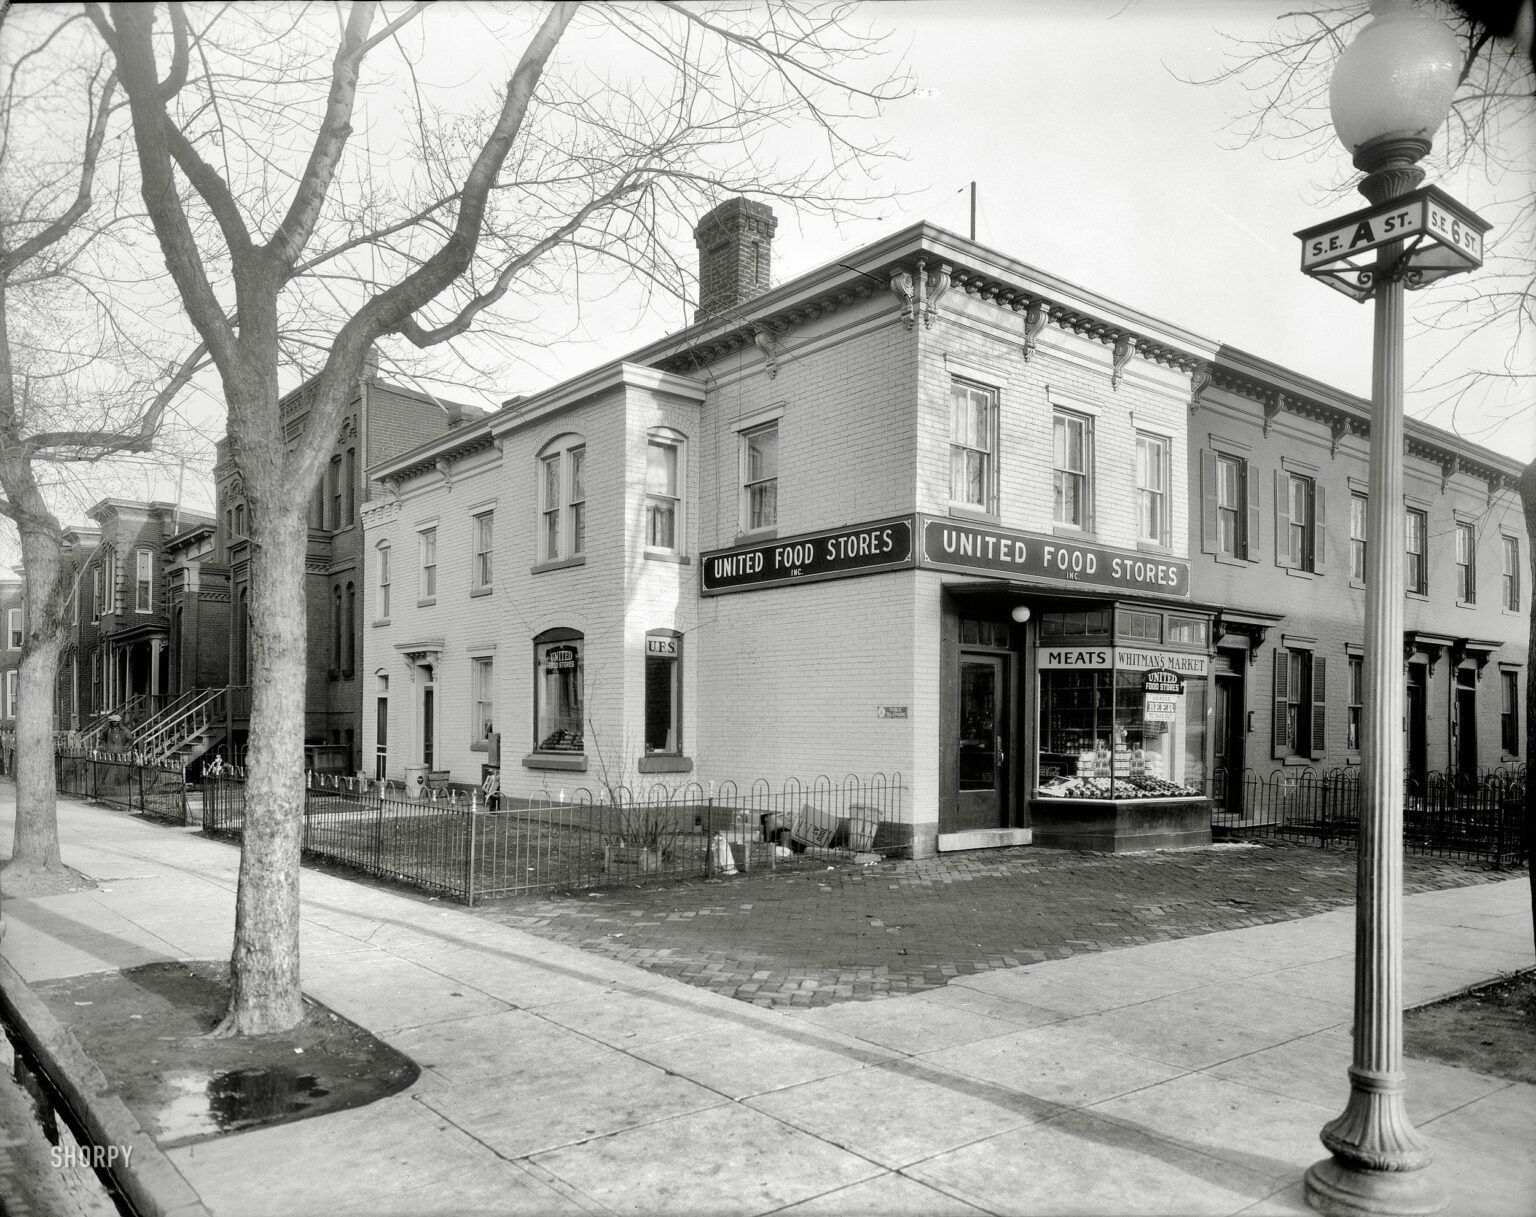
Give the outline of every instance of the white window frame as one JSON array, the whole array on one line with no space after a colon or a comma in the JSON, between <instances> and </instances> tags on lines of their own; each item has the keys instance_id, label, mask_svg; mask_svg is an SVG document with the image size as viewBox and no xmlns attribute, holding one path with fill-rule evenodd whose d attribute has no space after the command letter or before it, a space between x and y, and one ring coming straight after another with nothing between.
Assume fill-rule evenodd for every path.
<instances>
[{"instance_id":1,"label":"white window frame","mask_svg":"<svg viewBox=\"0 0 1536 1217\"><path fill-rule=\"evenodd\" d=\"M538 457L538 559L540 564L581 562L585 556L585 516L586 440L579 435L567 434L552 441L541 450Z\"/></svg>"},{"instance_id":2,"label":"white window frame","mask_svg":"<svg viewBox=\"0 0 1536 1217\"><path fill-rule=\"evenodd\" d=\"M1247 479L1250 475L1248 458L1217 450L1214 454L1215 464L1216 536L1215 540L1216 552L1233 559L1248 559L1251 545L1247 537L1248 503ZM1232 490L1237 501L1224 505L1222 470L1229 467L1234 470ZM1232 549L1228 550L1222 545L1222 527L1223 513L1230 513Z\"/></svg>"},{"instance_id":3,"label":"white window frame","mask_svg":"<svg viewBox=\"0 0 1536 1217\"><path fill-rule=\"evenodd\" d=\"M1368 524L1369 502L1368 496L1358 491L1351 491L1350 542L1350 578L1363 584L1366 578L1368 555Z\"/></svg>"},{"instance_id":4,"label":"white window frame","mask_svg":"<svg viewBox=\"0 0 1536 1217\"><path fill-rule=\"evenodd\" d=\"M585 636L581 633L567 628L545 632L534 639L534 730L533 753L548 756L585 757L585 743ZM550 651L569 647L575 651L575 660L571 670L574 674L568 683L575 695L574 709L576 714L573 726L569 716L563 719L554 713L549 703L551 694L559 694L562 678L549 671L542 670L542 665ZM576 746L556 746L547 750L543 746L560 731L570 732L576 739Z\"/></svg>"},{"instance_id":5,"label":"white window frame","mask_svg":"<svg viewBox=\"0 0 1536 1217\"><path fill-rule=\"evenodd\" d=\"M438 563L437 556L437 525L433 524L418 529L418 604L430 604L436 602Z\"/></svg>"},{"instance_id":6,"label":"white window frame","mask_svg":"<svg viewBox=\"0 0 1536 1217\"><path fill-rule=\"evenodd\" d=\"M1054 405L1052 425L1053 521L1058 526L1091 533L1094 526L1094 418L1091 414ZM1064 426L1069 429L1074 425L1081 426L1081 468L1075 468L1057 458L1061 445L1058 438ZM1078 479L1081 493L1080 519L1075 521L1063 516L1063 479Z\"/></svg>"},{"instance_id":7,"label":"white window frame","mask_svg":"<svg viewBox=\"0 0 1536 1217\"><path fill-rule=\"evenodd\" d=\"M7 649L14 651L19 651L23 645L22 609L13 607L7 610L6 631L6 641Z\"/></svg>"},{"instance_id":8,"label":"white window frame","mask_svg":"<svg viewBox=\"0 0 1536 1217\"><path fill-rule=\"evenodd\" d=\"M1429 535L1428 512L1420 508L1410 506L1405 508L1403 537L1404 547L1405 592L1422 596L1428 594L1428 541ZM1419 550L1413 550L1413 522L1416 516L1422 526L1419 530L1418 542ZM1418 576L1412 585L1406 584L1406 576L1415 572ZM1415 557L1417 562L1415 571Z\"/></svg>"},{"instance_id":9,"label":"white window frame","mask_svg":"<svg viewBox=\"0 0 1536 1217\"><path fill-rule=\"evenodd\" d=\"M472 654L470 658L471 670L471 749L486 750L489 735L495 731L496 707L496 694L494 653Z\"/></svg>"},{"instance_id":10,"label":"white window frame","mask_svg":"<svg viewBox=\"0 0 1536 1217\"><path fill-rule=\"evenodd\" d=\"M773 418L742 429L739 433L739 526L742 533L761 533L776 532L779 520L778 499L781 430L779 418ZM758 469L759 476L754 478L751 457L754 440L771 433L773 437L773 462L771 471ZM771 484L773 489L772 500L773 506L772 519L765 521L758 517L754 523L753 498L754 492Z\"/></svg>"},{"instance_id":11,"label":"white window frame","mask_svg":"<svg viewBox=\"0 0 1536 1217\"><path fill-rule=\"evenodd\" d=\"M686 439L677 432L664 428L653 428L647 433L645 484L644 548L649 552L675 554L684 551L685 517ZM651 457L657 452L671 455L671 486L657 487L653 481L654 466ZM655 524L660 515L669 511L671 515L671 544L664 544L655 540L656 533Z\"/></svg>"},{"instance_id":12,"label":"white window frame","mask_svg":"<svg viewBox=\"0 0 1536 1217\"><path fill-rule=\"evenodd\" d=\"M998 456L1000 393L995 386L958 376L951 376L949 399L949 479L948 500L951 506L992 514L997 512ZM978 499L968 495L969 475L975 465L979 465L981 474ZM977 426L970 425L975 421L973 408L979 403L985 413Z\"/></svg>"},{"instance_id":13,"label":"white window frame","mask_svg":"<svg viewBox=\"0 0 1536 1217\"><path fill-rule=\"evenodd\" d=\"M18 670L12 667L5 672L5 686L6 718L16 718L18 691Z\"/></svg>"},{"instance_id":14,"label":"white window frame","mask_svg":"<svg viewBox=\"0 0 1536 1217\"><path fill-rule=\"evenodd\" d=\"M645 755L680 757L683 753L683 635L671 630L655 630L647 633L645 637L642 731L642 741ZM652 671L666 673L670 736L665 745L653 747L650 740L652 725L650 716Z\"/></svg>"},{"instance_id":15,"label":"white window frame","mask_svg":"<svg viewBox=\"0 0 1536 1217\"><path fill-rule=\"evenodd\" d=\"M380 542L375 548L376 621L389 622L391 615L392 544L388 542Z\"/></svg>"},{"instance_id":16,"label":"white window frame","mask_svg":"<svg viewBox=\"0 0 1536 1217\"><path fill-rule=\"evenodd\" d=\"M103 581L105 588L105 601L102 615L115 614L117 610L117 566L115 550L109 550L105 555L103 561L104 570Z\"/></svg>"},{"instance_id":17,"label":"white window frame","mask_svg":"<svg viewBox=\"0 0 1536 1217\"><path fill-rule=\"evenodd\" d=\"M1462 604L1475 604L1477 599L1477 577L1476 558L1477 540L1475 523L1457 518L1454 522L1456 541L1457 591L1458 602Z\"/></svg>"},{"instance_id":18,"label":"white window frame","mask_svg":"<svg viewBox=\"0 0 1536 1217\"><path fill-rule=\"evenodd\" d=\"M494 509L486 509L471 516L471 525L473 553L471 567L471 592L486 592L492 590L494 585Z\"/></svg>"},{"instance_id":19,"label":"white window frame","mask_svg":"<svg viewBox=\"0 0 1536 1217\"><path fill-rule=\"evenodd\" d=\"M135 612L142 614L152 613L154 609L153 590L154 578L153 551L141 548L136 551L135 602Z\"/></svg>"},{"instance_id":20,"label":"white window frame","mask_svg":"<svg viewBox=\"0 0 1536 1217\"><path fill-rule=\"evenodd\" d=\"M1501 604L1504 611L1519 612L1522 600L1520 582L1520 545L1519 538L1506 533L1501 535Z\"/></svg>"},{"instance_id":21,"label":"white window frame","mask_svg":"<svg viewBox=\"0 0 1536 1217\"><path fill-rule=\"evenodd\" d=\"M1317 568L1316 497L1317 483L1313 475L1286 470L1284 474L1286 480L1287 520L1290 566L1294 569L1312 572Z\"/></svg>"},{"instance_id":22,"label":"white window frame","mask_svg":"<svg viewBox=\"0 0 1536 1217\"><path fill-rule=\"evenodd\" d=\"M1171 462L1172 443L1168 437L1154 432L1136 431L1137 522L1137 537L1139 541L1160 546L1168 546L1171 534L1170 504ZM1157 524L1149 533L1146 527L1149 504L1156 507ZM1144 481L1144 475L1155 467L1157 486L1147 486ZM1154 444L1158 452L1155 461L1144 459L1144 452Z\"/></svg>"}]
</instances>

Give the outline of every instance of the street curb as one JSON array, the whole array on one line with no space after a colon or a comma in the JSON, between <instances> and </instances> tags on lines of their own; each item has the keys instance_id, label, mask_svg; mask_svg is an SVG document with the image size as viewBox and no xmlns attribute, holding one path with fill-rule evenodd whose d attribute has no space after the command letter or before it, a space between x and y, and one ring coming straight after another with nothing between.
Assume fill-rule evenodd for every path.
<instances>
[{"instance_id":1,"label":"street curb","mask_svg":"<svg viewBox=\"0 0 1536 1217\"><path fill-rule=\"evenodd\" d=\"M70 1031L52 1013L9 962L0 957L0 1011L67 1103L71 1114L85 1130L94 1145L132 1149L127 1161L109 1168L113 1178L140 1217L211 1217L198 1194L150 1137Z\"/></svg>"}]
</instances>

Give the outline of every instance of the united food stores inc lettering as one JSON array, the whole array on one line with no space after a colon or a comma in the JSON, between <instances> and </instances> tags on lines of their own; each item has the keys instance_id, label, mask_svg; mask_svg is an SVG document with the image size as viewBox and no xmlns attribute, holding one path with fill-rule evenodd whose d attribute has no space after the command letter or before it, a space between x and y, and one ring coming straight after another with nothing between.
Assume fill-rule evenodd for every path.
<instances>
[{"instance_id":1,"label":"united food stores inc lettering","mask_svg":"<svg viewBox=\"0 0 1536 1217\"><path fill-rule=\"evenodd\" d=\"M923 517L922 565L1027 577L1100 587L1187 597L1190 590L1189 563L1177 558L1122 552L1090 544L957 522L953 520Z\"/></svg>"},{"instance_id":2,"label":"united food stores inc lettering","mask_svg":"<svg viewBox=\"0 0 1536 1217\"><path fill-rule=\"evenodd\" d=\"M913 566L913 518L902 517L776 540L757 545L701 554L701 594L712 595L879 572Z\"/></svg>"}]
</instances>

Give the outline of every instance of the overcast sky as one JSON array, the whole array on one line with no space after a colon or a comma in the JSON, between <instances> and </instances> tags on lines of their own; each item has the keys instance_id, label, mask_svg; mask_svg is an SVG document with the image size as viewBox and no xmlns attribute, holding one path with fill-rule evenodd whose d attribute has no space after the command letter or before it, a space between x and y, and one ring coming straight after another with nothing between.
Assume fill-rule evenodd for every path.
<instances>
[{"instance_id":1,"label":"overcast sky","mask_svg":"<svg viewBox=\"0 0 1536 1217\"><path fill-rule=\"evenodd\" d=\"M1301 275L1295 231L1365 205L1357 195L1327 199L1324 190L1349 174L1347 154L1335 143L1318 162L1274 141L1243 146L1231 123L1253 101L1238 84L1199 88L1180 80L1216 74L1231 52L1224 35L1260 38L1296 0L891 0L867 7L872 22L890 32L893 53L905 52L917 92L890 106L874 131L905 154L883 166L879 188L891 197L879 216L837 228L780 209L772 277L784 282L922 219L965 235L969 225L968 183L978 187L977 239L1012 257L1168 321L1366 397L1370 388L1371 310ZM1525 461L1536 457L1536 400L1509 383L1467 398L1453 415L1425 385L1476 364L1495 366L1508 356L1536 371L1536 348L1507 329L1487 328L1470 344L1452 352L1452 338L1413 325L1440 286L1409 295L1408 412ZM514 394L536 392L681 328L692 318L690 305L655 299L642 311L633 295L584 302L568 341L516 349L491 394L475 395L441 383L427 385L442 395L489 404ZM487 36L483 10L450 1L426 10L423 75L487 87L501 80L515 50ZM190 507L212 503L206 473L148 462L134 497L175 498L178 471ZM1434 176L1430 179L1476 211L1535 187L1536 183ZM1507 138L1536 141L1536 127L1529 123ZM210 410L209 434L223 426Z\"/></svg>"},{"instance_id":2,"label":"overcast sky","mask_svg":"<svg viewBox=\"0 0 1536 1217\"><path fill-rule=\"evenodd\" d=\"M1300 274L1297 230L1367 205L1357 194L1327 200L1324 189L1350 172L1346 151L1334 144L1331 164L1308 163L1292 145L1243 146L1230 124L1252 101L1238 85L1198 88L1179 79L1208 77L1220 69L1230 49L1222 34L1261 37L1294 2L1235 0L895 0L872 6L872 17L906 47L918 94L890 107L881 129L907 156L883 171L894 200L882 218L836 230L780 213L773 267L776 282L848 256L849 251L923 218L964 235L969 227L968 183L978 184L977 239L999 251L1126 304L1365 397L1370 394L1371 310ZM1536 455L1536 405L1507 385L1464 402L1454 418L1428 391L1410 392L1409 412L1527 461ZM570 342L510 372L512 392L531 392L685 325L692 312L678 305L657 308L637 329L609 330L603 313L587 317L590 342ZM1519 341L1512 331L1491 332L1446 360L1451 339L1413 328L1414 309L1433 289L1409 296L1409 380L1444 359L1425 384L1477 361L1494 365ZM1512 183L1430 178L1476 211L1513 192ZM1536 350L1527 336L1519 355L1535 371ZM1530 124L1517 137L1534 138Z\"/></svg>"}]
</instances>

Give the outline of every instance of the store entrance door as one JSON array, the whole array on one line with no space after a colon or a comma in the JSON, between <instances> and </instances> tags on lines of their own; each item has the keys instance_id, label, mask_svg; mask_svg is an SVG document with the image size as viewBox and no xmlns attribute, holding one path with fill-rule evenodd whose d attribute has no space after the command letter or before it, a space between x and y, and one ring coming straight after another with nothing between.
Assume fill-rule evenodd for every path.
<instances>
[{"instance_id":1,"label":"store entrance door","mask_svg":"<svg viewBox=\"0 0 1536 1217\"><path fill-rule=\"evenodd\" d=\"M1240 668L1226 671L1217 671L1215 677L1215 764L1220 785L1217 794L1224 811L1240 817L1243 812L1243 775L1245 763L1246 721L1243 675Z\"/></svg>"},{"instance_id":2,"label":"store entrance door","mask_svg":"<svg viewBox=\"0 0 1536 1217\"><path fill-rule=\"evenodd\" d=\"M1008 749L1010 738L1007 720L1009 662L1005 656L962 653L960 658L958 737L955 742L958 783L955 805L947 816L941 813L940 833L948 833L1008 827Z\"/></svg>"}]
</instances>

